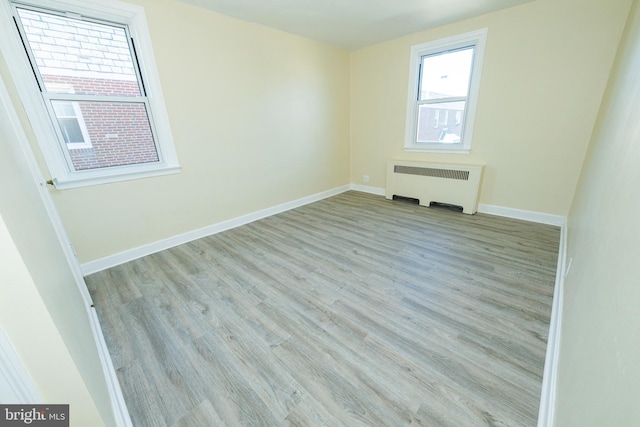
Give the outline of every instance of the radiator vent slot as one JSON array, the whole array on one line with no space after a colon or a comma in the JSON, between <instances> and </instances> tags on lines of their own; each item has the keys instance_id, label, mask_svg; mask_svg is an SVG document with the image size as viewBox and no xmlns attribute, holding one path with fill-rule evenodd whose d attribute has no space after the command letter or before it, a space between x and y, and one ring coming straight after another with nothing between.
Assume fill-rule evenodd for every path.
<instances>
[{"instance_id":1,"label":"radiator vent slot","mask_svg":"<svg viewBox=\"0 0 640 427\"><path fill-rule=\"evenodd\" d=\"M452 164L397 160L389 160L387 170L387 184L385 195L387 199L400 198L418 199L420 205L427 206L438 204L461 206L464 214L474 214L477 210L480 188L484 165Z\"/></svg>"},{"instance_id":2,"label":"radiator vent slot","mask_svg":"<svg viewBox=\"0 0 640 427\"><path fill-rule=\"evenodd\" d=\"M416 175L432 177L469 181L469 170L463 170L441 169L422 167L407 166L401 165L394 165L394 173L398 173L412 175Z\"/></svg>"}]
</instances>

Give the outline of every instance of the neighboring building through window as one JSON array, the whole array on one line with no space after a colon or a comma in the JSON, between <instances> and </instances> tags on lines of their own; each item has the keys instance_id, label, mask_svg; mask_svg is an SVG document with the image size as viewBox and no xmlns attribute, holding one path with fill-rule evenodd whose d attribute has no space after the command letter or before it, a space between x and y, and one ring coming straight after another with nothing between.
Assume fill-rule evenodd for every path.
<instances>
[{"instance_id":1,"label":"neighboring building through window","mask_svg":"<svg viewBox=\"0 0 640 427\"><path fill-rule=\"evenodd\" d=\"M30 114L48 113L49 127L57 138L59 150L43 147L43 153L57 185L67 187L175 172L178 167L172 140L167 124L163 124L159 130L153 117L159 114L165 123L166 112L158 93L154 106L150 101L149 90L159 91L158 79L149 73L155 68L147 61L146 74L142 73L140 51L135 44L130 25L141 26L137 7L116 2L107 4L123 15L123 23L116 22L111 13L104 19L99 19L105 8L91 16L65 10L52 10L42 7L43 1L34 0L38 5L13 3L12 7L21 40L40 94L42 108L33 108ZM65 1L66 5L83 2ZM138 28L138 34L145 34L144 29ZM84 1L84 9L91 6Z\"/></svg>"},{"instance_id":2,"label":"neighboring building through window","mask_svg":"<svg viewBox=\"0 0 640 427\"><path fill-rule=\"evenodd\" d=\"M429 151L470 152L471 138L477 97L479 89L480 75L487 30L483 29L474 32L413 46L411 52L411 64L407 113L407 125L405 146L406 150Z\"/></svg>"},{"instance_id":3,"label":"neighboring building through window","mask_svg":"<svg viewBox=\"0 0 640 427\"><path fill-rule=\"evenodd\" d=\"M69 150L88 149L92 148L91 142L81 109L77 102L56 100L51 102L55 117L57 120L61 134ZM57 93L73 93L73 86L50 83L50 90Z\"/></svg>"},{"instance_id":4,"label":"neighboring building through window","mask_svg":"<svg viewBox=\"0 0 640 427\"><path fill-rule=\"evenodd\" d=\"M87 134L86 127L77 103L68 101L51 101L64 141L68 146L68 148L78 148L77 144L82 144L84 148L91 148L90 139Z\"/></svg>"}]
</instances>

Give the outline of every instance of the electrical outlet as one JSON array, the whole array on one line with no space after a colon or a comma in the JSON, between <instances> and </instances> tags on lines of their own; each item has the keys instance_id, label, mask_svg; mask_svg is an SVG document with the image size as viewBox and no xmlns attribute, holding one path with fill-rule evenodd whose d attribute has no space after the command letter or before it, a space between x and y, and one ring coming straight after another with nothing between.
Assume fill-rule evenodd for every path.
<instances>
[{"instance_id":1,"label":"electrical outlet","mask_svg":"<svg viewBox=\"0 0 640 427\"><path fill-rule=\"evenodd\" d=\"M368 183L369 181L369 176L367 175L363 175L362 181L365 183Z\"/></svg>"}]
</instances>

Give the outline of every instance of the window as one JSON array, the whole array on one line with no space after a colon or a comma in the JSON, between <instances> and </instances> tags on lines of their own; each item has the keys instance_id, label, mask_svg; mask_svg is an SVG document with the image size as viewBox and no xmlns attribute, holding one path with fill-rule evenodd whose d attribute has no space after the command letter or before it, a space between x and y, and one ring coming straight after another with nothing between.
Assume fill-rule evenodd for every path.
<instances>
[{"instance_id":1,"label":"window","mask_svg":"<svg viewBox=\"0 0 640 427\"><path fill-rule=\"evenodd\" d=\"M25 106L56 188L67 188L177 172L179 168L154 63L142 8L119 2L98 2L100 11L91 9L91 3L77 0L61 0L55 3L61 10L48 9L46 0L33 0L26 3L4 3L0 18L14 20L15 24L0 31L9 32L15 46L2 45L2 50L19 56L11 70L17 86L29 86L20 93L26 98ZM31 81L22 77L25 73Z\"/></svg>"},{"instance_id":2,"label":"window","mask_svg":"<svg viewBox=\"0 0 640 427\"><path fill-rule=\"evenodd\" d=\"M91 148L90 139L82 116L77 103L68 101L51 101L59 127L64 141L69 149L74 148ZM82 147L77 146L82 144Z\"/></svg>"},{"instance_id":3,"label":"window","mask_svg":"<svg viewBox=\"0 0 640 427\"><path fill-rule=\"evenodd\" d=\"M477 31L418 45L412 47L407 116L407 123L405 149L416 151L439 151L467 153L471 150L471 139L487 29ZM456 119L450 121L450 115Z\"/></svg>"},{"instance_id":4,"label":"window","mask_svg":"<svg viewBox=\"0 0 640 427\"><path fill-rule=\"evenodd\" d=\"M51 102L53 109L55 118L57 122L62 135L61 135L69 150L92 148L92 147L85 121L78 103L70 101L58 101ZM51 84L53 90L60 93L73 93L73 87L67 85Z\"/></svg>"}]
</instances>

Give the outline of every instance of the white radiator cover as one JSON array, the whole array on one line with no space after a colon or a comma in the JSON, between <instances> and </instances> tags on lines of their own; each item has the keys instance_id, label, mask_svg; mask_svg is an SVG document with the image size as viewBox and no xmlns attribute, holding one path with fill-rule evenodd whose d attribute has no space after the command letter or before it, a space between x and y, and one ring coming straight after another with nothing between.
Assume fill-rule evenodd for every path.
<instances>
[{"instance_id":1,"label":"white radiator cover","mask_svg":"<svg viewBox=\"0 0 640 427\"><path fill-rule=\"evenodd\" d=\"M428 206L433 202L461 206L464 214L473 214L477 212L478 200L484 165L454 164L390 160L387 165L387 175L386 198L391 199L396 196L418 199L421 206Z\"/></svg>"}]
</instances>

